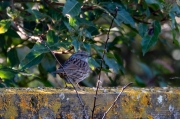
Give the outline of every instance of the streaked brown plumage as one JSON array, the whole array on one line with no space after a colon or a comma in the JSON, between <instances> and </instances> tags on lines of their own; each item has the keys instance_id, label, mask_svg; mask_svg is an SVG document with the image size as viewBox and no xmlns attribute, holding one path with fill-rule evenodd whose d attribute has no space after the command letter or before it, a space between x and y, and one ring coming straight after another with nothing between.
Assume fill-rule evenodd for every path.
<instances>
[{"instance_id":1,"label":"streaked brown plumage","mask_svg":"<svg viewBox=\"0 0 180 119\"><path fill-rule=\"evenodd\" d=\"M80 52L77 52L72 55L71 55L69 59L65 61L65 62L62 66L64 67L59 67L59 68L55 73L59 74L60 77L64 79L67 83L71 83L68 81L68 77L72 82L72 83L76 83L79 87L78 83L82 81L83 80L88 77L90 70L88 63L89 54L88 53L83 51L78 51Z\"/></svg>"}]
</instances>

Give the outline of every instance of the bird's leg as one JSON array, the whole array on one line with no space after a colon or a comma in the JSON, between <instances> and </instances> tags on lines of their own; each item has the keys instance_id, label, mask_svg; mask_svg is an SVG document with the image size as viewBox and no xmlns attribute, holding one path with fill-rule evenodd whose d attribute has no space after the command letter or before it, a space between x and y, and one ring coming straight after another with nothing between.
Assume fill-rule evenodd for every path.
<instances>
[{"instance_id":1,"label":"bird's leg","mask_svg":"<svg viewBox=\"0 0 180 119\"><path fill-rule=\"evenodd\" d=\"M80 89L81 89L80 85L78 84L80 83L76 83L77 87Z\"/></svg>"}]
</instances>

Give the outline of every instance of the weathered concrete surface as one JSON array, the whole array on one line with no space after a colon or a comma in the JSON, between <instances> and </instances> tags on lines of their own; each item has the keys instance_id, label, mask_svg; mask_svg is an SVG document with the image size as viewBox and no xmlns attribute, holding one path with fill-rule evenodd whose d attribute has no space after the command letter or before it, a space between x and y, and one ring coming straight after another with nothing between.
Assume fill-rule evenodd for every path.
<instances>
[{"instance_id":1,"label":"weathered concrete surface","mask_svg":"<svg viewBox=\"0 0 180 119\"><path fill-rule=\"evenodd\" d=\"M82 113L82 108L76 95L74 90L62 89L47 88L43 89L25 88L16 89L12 88L8 88L6 89L0 89L0 119L82 119L83 111ZM120 97L115 105L107 115L106 119L132 119L136 118L151 119L180 119L180 88L168 88L170 87L162 88L128 88L122 93L124 94ZM121 88L104 88L99 90L99 94L97 100L97 107L95 113L95 119L101 119L104 113L114 100L119 92L120 92ZM93 103L94 98L95 88L85 88L84 91L79 91L81 97L86 105L89 116L91 116L91 111Z\"/></svg>"}]
</instances>

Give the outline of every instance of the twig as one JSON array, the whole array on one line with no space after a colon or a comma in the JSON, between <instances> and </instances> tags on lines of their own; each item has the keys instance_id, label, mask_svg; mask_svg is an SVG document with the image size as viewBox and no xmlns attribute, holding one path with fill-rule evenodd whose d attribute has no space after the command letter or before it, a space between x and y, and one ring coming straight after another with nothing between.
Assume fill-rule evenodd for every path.
<instances>
[{"instance_id":1,"label":"twig","mask_svg":"<svg viewBox=\"0 0 180 119\"><path fill-rule=\"evenodd\" d=\"M99 88L101 80L100 81L102 66L103 62L105 54L105 53L107 50L107 43L109 39L110 30L114 21L115 18L117 14L118 7L116 7L115 11L115 15L114 15L111 23L107 34L107 38L105 43L103 52L102 56L102 60L100 66L100 71L97 83L96 88L96 92L94 98L94 102L92 112L92 119L94 118L94 113L96 106L96 101Z\"/></svg>"},{"instance_id":2,"label":"twig","mask_svg":"<svg viewBox=\"0 0 180 119\"><path fill-rule=\"evenodd\" d=\"M107 114L114 105L118 99L121 95L124 90L130 85L134 83L131 82L130 83L124 86L123 86L121 91L118 95L114 101L108 109L104 114L102 118L103 119L104 119Z\"/></svg>"}]
</instances>

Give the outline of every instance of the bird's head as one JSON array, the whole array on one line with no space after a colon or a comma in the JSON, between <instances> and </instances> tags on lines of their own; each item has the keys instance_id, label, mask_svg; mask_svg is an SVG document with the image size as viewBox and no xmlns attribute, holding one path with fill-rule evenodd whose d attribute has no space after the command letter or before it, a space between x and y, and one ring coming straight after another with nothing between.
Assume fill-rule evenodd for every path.
<instances>
[{"instance_id":1,"label":"bird's head","mask_svg":"<svg viewBox=\"0 0 180 119\"><path fill-rule=\"evenodd\" d=\"M87 62L87 61L90 56L87 52L83 51L79 51L75 53L70 57L73 57Z\"/></svg>"}]
</instances>

